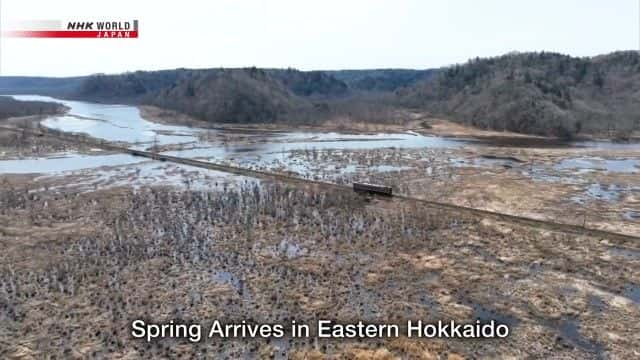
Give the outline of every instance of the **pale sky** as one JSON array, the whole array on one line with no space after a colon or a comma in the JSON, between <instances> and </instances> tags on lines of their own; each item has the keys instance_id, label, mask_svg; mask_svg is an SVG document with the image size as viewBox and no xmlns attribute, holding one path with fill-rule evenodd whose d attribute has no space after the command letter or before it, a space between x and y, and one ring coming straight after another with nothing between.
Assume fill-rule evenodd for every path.
<instances>
[{"instance_id":1,"label":"pale sky","mask_svg":"<svg viewBox=\"0 0 640 360\"><path fill-rule=\"evenodd\" d=\"M0 0L2 25L15 20L61 20L106 19L139 20L140 38L124 40L92 39L44 39L2 38L0 45L0 75L63 76L174 68L235 67L292 67L300 69L429 68L464 62L470 58L500 55L512 51L553 51L578 56L590 56L618 50L638 49L639 39L639 0L545 0L527 1L501 0L439 0L321 0L246 0L152 1L118 0L98 1L76 0Z\"/></svg>"}]
</instances>

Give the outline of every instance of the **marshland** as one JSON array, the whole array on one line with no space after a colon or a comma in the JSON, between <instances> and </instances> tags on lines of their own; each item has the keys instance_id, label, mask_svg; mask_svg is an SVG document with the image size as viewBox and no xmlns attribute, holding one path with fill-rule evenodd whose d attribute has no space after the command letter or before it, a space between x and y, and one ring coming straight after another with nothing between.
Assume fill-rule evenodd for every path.
<instances>
[{"instance_id":1,"label":"marshland","mask_svg":"<svg viewBox=\"0 0 640 360\"><path fill-rule=\"evenodd\" d=\"M640 308L640 251L635 241L552 231L419 204L364 196L347 191L332 191L316 185L287 184L113 153L53 137L21 135L3 130L0 169L0 301L1 313L0 355L9 358L163 357L298 358L438 358L521 357L534 353L544 357L631 358L637 356ZM141 117L136 107L62 102L69 110L61 115L11 119L27 129L42 126L174 155L343 184L361 181L392 185L394 192L418 198L638 235L638 162L640 151L635 144L587 143L548 147L503 146L471 137L436 136L412 130L392 133L355 133L208 129L162 123ZM331 321L405 324L407 320L497 321L511 326L508 339L474 340L397 338L342 341L310 338L207 340L197 343L172 339L147 342L131 337L131 322L136 319L209 323L214 320L272 323Z\"/></svg>"}]
</instances>

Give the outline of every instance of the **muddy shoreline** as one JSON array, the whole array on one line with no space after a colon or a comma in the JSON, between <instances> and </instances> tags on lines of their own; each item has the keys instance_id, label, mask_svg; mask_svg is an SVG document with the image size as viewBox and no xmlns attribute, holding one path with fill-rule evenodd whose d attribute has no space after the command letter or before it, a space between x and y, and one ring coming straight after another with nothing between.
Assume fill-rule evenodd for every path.
<instances>
[{"instance_id":1,"label":"muddy shoreline","mask_svg":"<svg viewBox=\"0 0 640 360\"><path fill-rule=\"evenodd\" d=\"M44 137L34 136L27 133L19 134L13 131L8 131L0 128L0 160L13 160L29 158L49 157L52 156L60 156L65 153L89 154L94 155L108 153L103 150L89 147L85 145L64 141L51 137ZM35 130L39 129L41 122L53 115L30 115L32 116L17 117L0 120L0 126L3 126ZM57 115L64 115L69 108L64 108L66 109Z\"/></svg>"}]
</instances>

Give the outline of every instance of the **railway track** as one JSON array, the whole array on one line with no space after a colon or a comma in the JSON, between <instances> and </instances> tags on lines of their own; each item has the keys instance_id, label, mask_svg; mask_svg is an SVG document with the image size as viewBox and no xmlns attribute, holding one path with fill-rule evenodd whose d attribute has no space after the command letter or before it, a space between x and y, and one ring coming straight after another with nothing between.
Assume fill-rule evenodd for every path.
<instances>
[{"instance_id":1,"label":"railway track","mask_svg":"<svg viewBox=\"0 0 640 360\"><path fill-rule=\"evenodd\" d=\"M129 148L77 134L71 134L43 128L36 130L24 129L4 126L0 126L0 129L28 134L34 136L50 136L66 141L80 143L110 151L125 153L160 161L165 161L229 173L239 175L254 177L267 180L278 181L302 185L312 185L322 188L343 191L353 191L351 186L310 179L306 179L267 171L256 170L199 160L172 156L164 154ZM575 225L514 215L435 201L416 198L404 195L395 194L390 197L390 201L408 201L434 208L465 213L488 218L504 222L509 222L552 231L593 236L622 241L640 241L640 236L630 235Z\"/></svg>"}]
</instances>

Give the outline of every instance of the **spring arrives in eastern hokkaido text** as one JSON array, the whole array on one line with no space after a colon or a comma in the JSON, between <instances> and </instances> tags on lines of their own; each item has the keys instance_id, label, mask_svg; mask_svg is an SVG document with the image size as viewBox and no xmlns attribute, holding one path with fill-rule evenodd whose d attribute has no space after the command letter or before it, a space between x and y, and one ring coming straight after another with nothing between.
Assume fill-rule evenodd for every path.
<instances>
[{"instance_id":1,"label":"spring arrives in eastern hokkaido text","mask_svg":"<svg viewBox=\"0 0 640 360\"><path fill-rule=\"evenodd\" d=\"M224 323L218 320L213 321L210 326L205 327L200 324L175 322L172 320L166 323L148 323L143 320L134 320L131 325L131 335L137 339L143 339L148 342L165 338L184 339L190 342L198 342L202 340L206 328L206 338L259 338L308 337L345 339L360 338L391 338L404 336L414 338L506 338L509 334L510 330L507 325L497 323L493 320L484 322L477 321L470 323L457 323L453 320L447 321L428 322L409 320L402 326L398 324L373 324L360 321L347 324L334 322L330 320L317 320L313 332L310 325L293 321L289 325L279 324L256 324L243 321L236 323Z\"/></svg>"}]
</instances>

